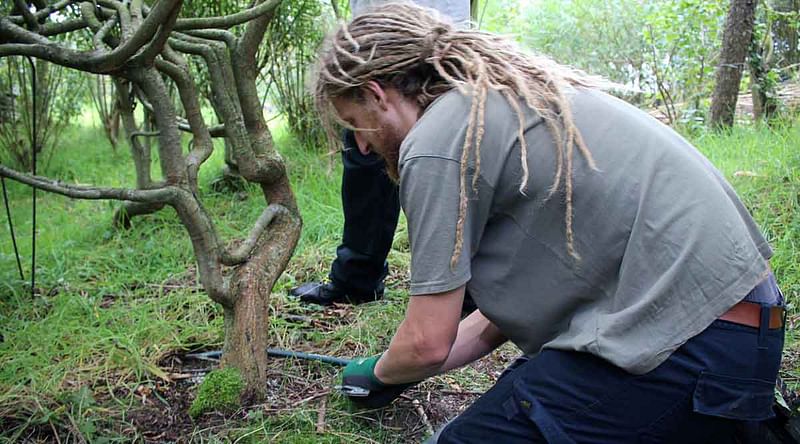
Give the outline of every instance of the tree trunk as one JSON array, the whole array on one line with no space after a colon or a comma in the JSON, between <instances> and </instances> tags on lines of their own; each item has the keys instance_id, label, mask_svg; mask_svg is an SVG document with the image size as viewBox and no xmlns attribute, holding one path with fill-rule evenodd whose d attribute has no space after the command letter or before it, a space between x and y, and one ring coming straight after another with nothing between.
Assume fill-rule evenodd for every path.
<instances>
[{"instance_id":1,"label":"tree trunk","mask_svg":"<svg viewBox=\"0 0 800 444\"><path fill-rule=\"evenodd\" d=\"M710 123L712 127L732 127L742 73L753 30L757 0L731 0L731 7L728 13L725 26L719 64L716 75L716 83L712 99Z\"/></svg>"},{"instance_id":2,"label":"tree trunk","mask_svg":"<svg viewBox=\"0 0 800 444\"><path fill-rule=\"evenodd\" d=\"M151 168L151 153L149 145L143 145L137 135L140 131L135 119L133 98L129 93L129 83L120 78L114 77L114 81L117 100L119 112L130 148L135 169L137 189L146 189L152 187ZM114 227L131 228L132 217L149 214L159 211L164 207L163 203L147 203L127 201L117 208L112 219Z\"/></svg>"},{"instance_id":3,"label":"tree trunk","mask_svg":"<svg viewBox=\"0 0 800 444\"><path fill-rule=\"evenodd\" d=\"M293 214L286 214L276 218L262 236L250 259L236 270L231 282L231 296L235 299L233 308L225 308L225 341L221 363L223 367L231 366L239 369L246 385L246 392L243 396L247 403L261 401L267 392L267 348L269 344L269 297L274 284L288 264L299 238L301 229L300 219Z\"/></svg>"}]
</instances>

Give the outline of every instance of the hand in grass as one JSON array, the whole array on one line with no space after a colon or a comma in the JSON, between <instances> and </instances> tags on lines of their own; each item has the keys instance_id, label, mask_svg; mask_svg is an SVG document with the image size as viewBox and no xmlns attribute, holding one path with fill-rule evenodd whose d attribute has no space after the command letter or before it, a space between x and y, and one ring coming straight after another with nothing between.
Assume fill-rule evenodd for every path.
<instances>
[{"instance_id":1,"label":"hand in grass","mask_svg":"<svg viewBox=\"0 0 800 444\"><path fill-rule=\"evenodd\" d=\"M383 407L389 404L398 397L408 388L416 384L416 382L395 385L389 384L385 384L376 377L374 370L377 363L381 356L379 355L369 357L353 359L345 368L342 375L342 385L347 386L358 387L369 391L368 395L364 396L347 395L349 400L355 405L360 408L367 408L371 409Z\"/></svg>"}]
</instances>

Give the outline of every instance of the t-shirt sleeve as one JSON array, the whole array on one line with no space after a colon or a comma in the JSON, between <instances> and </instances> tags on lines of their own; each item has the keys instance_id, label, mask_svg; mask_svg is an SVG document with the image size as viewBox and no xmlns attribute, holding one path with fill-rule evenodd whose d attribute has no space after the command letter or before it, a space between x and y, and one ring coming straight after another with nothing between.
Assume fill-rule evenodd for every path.
<instances>
[{"instance_id":1,"label":"t-shirt sleeve","mask_svg":"<svg viewBox=\"0 0 800 444\"><path fill-rule=\"evenodd\" d=\"M468 206L464 226L463 246L455 267L451 267L451 258L455 249L457 223L459 211L460 163L452 159L434 156L421 156L408 159L404 162L401 172L400 189L401 201L408 223L408 231L411 250L411 274L410 295L443 293L452 290L467 283L471 277L470 264L489 216L493 191L489 184L479 179L477 194L472 189L472 176L468 173Z\"/></svg>"}]
</instances>

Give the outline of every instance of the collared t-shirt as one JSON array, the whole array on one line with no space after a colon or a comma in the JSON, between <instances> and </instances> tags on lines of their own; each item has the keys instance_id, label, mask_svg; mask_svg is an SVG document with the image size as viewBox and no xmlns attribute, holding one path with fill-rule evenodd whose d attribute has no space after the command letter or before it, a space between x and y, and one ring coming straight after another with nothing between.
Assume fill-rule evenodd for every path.
<instances>
[{"instance_id":1,"label":"collared t-shirt","mask_svg":"<svg viewBox=\"0 0 800 444\"><path fill-rule=\"evenodd\" d=\"M474 159L469 161L469 197L462 252L455 267L451 268L459 206L460 161L470 112L470 98L457 90L446 93L430 105L403 141L400 153L400 192L411 244L411 295L446 292L465 284L482 313L525 353L533 356L543 348L583 351L597 355L633 373L645 373L660 364L680 345L703 330L766 277L771 250L750 215L720 172L681 136L633 106L597 90L576 89L568 92L575 122L598 167L592 170L576 148L574 155L574 246L581 260L568 254L565 230L565 195L562 189L550 194L556 169L555 143L542 118L524 105L524 136L527 143L528 186L522 194L519 189L523 176L518 138L519 120L513 109L497 91L488 93L479 175L473 188Z\"/></svg>"}]
</instances>

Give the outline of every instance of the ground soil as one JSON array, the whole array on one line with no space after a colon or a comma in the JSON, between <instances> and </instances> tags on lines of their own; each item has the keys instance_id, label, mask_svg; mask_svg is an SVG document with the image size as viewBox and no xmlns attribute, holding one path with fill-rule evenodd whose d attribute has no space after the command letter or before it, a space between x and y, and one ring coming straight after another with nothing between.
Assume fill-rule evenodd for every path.
<instances>
[{"instance_id":1,"label":"ground soil","mask_svg":"<svg viewBox=\"0 0 800 444\"><path fill-rule=\"evenodd\" d=\"M133 388L131 393L117 393L118 397L133 396L141 401L127 410L125 421L131 426L120 432L132 438L137 436L149 443L188 442L193 432L199 430L222 430L258 411L265 416L286 414L298 408L318 409L332 396L330 384L340 367L308 361L271 358L268 375L269 395L263 403L245 406L237 412L205 414L193 421L187 413L203 375L217 367L217 361L191 358L184 355L172 355L162 361L159 366L172 380ZM435 378L409 390L389 407L376 411L365 412L362 417L372 426L379 424L394 434L400 442L419 442L428 434L467 408L482 392L481 388L460 386L454 378ZM353 316L350 306L336 306L310 317L287 314L294 322L306 322L308 327L322 331L333 330ZM487 378L483 386L489 386L516 356L515 348L508 347L471 365ZM325 350L304 350L324 354Z\"/></svg>"},{"instance_id":2,"label":"ground soil","mask_svg":"<svg viewBox=\"0 0 800 444\"><path fill-rule=\"evenodd\" d=\"M129 409L126 418L132 427L121 431L132 438L138 436L151 443L176 442L187 442L195 429L210 430L221 428L233 421L245 419L252 411L260 411L267 415L278 415L302 407L317 408L323 400L331 396L330 388L321 384L319 380L330 380L330 369L321 371L321 365L298 362L293 364L295 371L287 372L288 365L280 359L275 358L270 360L272 368L269 376L271 388L269 398L262 404L245 406L237 412L204 414L194 422L187 413L197 390L198 362L186 359L180 367L166 368L171 374L184 379L138 387L132 395L141 400L140 404ZM408 391L390 407L377 411L366 412L364 416L370 424L380 423L382 427L396 432L400 442L418 442L432 430L437 428L467 408L482 392L475 390L467 390L440 380L425 383ZM505 359L501 356L480 361L474 365L491 375L499 374L505 366Z\"/></svg>"}]
</instances>

